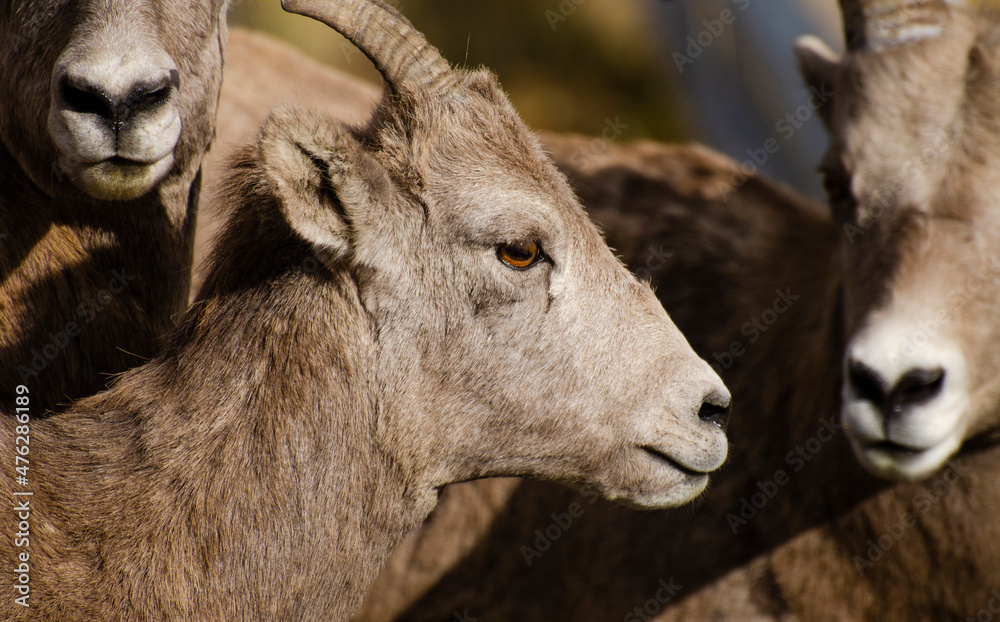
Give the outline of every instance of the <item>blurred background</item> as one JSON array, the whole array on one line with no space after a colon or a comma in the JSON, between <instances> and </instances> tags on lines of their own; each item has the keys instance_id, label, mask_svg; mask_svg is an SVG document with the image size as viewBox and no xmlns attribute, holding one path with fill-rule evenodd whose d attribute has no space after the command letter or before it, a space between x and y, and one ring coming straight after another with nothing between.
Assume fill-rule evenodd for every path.
<instances>
[{"instance_id":1,"label":"blurred background","mask_svg":"<svg viewBox=\"0 0 1000 622\"><path fill-rule=\"evenodd\" d=\"M798 77L791 44L802 34L817 34L839 52L841 48L840 15L835 0L388 0L403 12L454 65L486 66L495 71L524 119L532 128L597 135L611 122L622 131L615 140L701 141L744 163L747 170L757 170L818 198L822 195L815 170L827 142L822 125L808 104L810 95ZM233 0L230 25L260 30L281 37L317 59L373 81L380 79L366 59L347 42L321 24L282 12L279 0ZM769 138L779 142L775 154L761 150Z\"/></svg>"}]
</instances>

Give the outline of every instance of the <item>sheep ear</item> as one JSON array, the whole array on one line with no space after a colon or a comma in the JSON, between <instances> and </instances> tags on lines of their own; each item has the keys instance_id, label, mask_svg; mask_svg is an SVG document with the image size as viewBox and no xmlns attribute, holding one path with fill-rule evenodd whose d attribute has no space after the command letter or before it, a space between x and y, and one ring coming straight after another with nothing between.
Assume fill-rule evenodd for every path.
<instances>
[{"instance_id":1,"label":"sheep ear","mask_svg":"<svg viewBox=\"0 0 1000 622\"><path fill-rule=\"evenodd\" d=\"M794 45L794 51L797 57L800 71L808 87L814 92L823 94L825 99L818 111L827 129L831 129L833 105L834 97L825 95L833 92L841 62L841 58L818 37L808 35L799 38Z\"/></svg>"},{"instance_id":2,"label":"sheep ear","mask_svg":"<svg viewBox=\"0 0 1000 622\"><path fill-rule=\"evenodd\" d=\"M265 121L260 132L259 144L264 170L279 201L283 215L293 230L304 239L336 258L346 255L351 249L353 223L373 210L385 210L391 197L392 184L384 168L367 154L343 125L315 111L292 107L275 110Z\"/></svg>"}]
</instances>

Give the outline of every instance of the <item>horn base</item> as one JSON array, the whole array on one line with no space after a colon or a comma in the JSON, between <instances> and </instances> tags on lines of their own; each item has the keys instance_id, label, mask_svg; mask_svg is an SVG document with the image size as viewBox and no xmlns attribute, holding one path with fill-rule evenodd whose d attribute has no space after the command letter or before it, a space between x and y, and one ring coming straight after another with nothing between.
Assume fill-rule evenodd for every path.
<instances>
[{"instance_id":1,"label":"horn base","mask_svg":"<svg viewBox=\"0 0 1000 622\"><path fill-rule=\"evenodd\" d=\"M841 6L844 18L846 46L851 51L878 51L929 38L940 36L949 17L948 8L943 0L841 0Z\"/></svg>"}]
</instances>

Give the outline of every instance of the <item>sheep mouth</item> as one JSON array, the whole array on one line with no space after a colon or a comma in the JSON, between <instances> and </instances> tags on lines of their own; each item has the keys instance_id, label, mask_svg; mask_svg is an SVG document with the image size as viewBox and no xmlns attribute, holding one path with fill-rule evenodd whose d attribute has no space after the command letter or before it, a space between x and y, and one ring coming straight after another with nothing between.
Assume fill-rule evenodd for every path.
<instances>
[{"instance_id":1,"label":"sheep mouth","mask_svg":"<svg viewBox=\"0 0 1000 622\"><path fill-rule=\"evenodd\" d=\"M926 450L913 448L887 440L869 444L865 446L865 451L877 451L900 457L909 457L917 455Z\"/></svg>"},{"instance_id":2,"label":"sheep mouth","mask_svg":"<svg viewBox=\"0 0 1000 622\"><path fill-rule=\"evenodd\" d=\"M121 167L146 167L150 165L150 163L133 160L119 156L114 156L100 163Z\"/></svg>"},{"instance_id":3,"label":"sheep mouth","mask_svg":"<svg viewBox=\"0 0 1000 622\"><path fill-rule=\"evenodd\" d=\"M123 157L116 155L93 164L62 168L73 184L95 199L115 201L136 199L148 193L162 180L167 176L174 164L173 154L169 154L166 158L154 163Z\"/></svg>"},{"instance_id":4,"label":"sheep mouth","mask_svg":"<svg viewBox=\"0 0 1000 622\"><path fill-rule=\"evenodd\" d=\"M706 472L695 470L681 464L674 459L662 452L648 445L637 447L658 462L663 463L689 477L701 477L709 475Z\"/></svg>"},{"instance_id":5,"label":"sheep mouth","mask_svg":"<svg viewBox=\"0 0 1000 622\"><path fill-rule=\"evenodd\" d=\"M142 171L158 164L163 159L151 162L125 157L118 155L114 155L97 160L90 160L70 159L66 161L60 161L60 168L64 171L70 173L80 173L87 171L109 172L113 170L122 171Z\"/></svg>"}]
</instances>

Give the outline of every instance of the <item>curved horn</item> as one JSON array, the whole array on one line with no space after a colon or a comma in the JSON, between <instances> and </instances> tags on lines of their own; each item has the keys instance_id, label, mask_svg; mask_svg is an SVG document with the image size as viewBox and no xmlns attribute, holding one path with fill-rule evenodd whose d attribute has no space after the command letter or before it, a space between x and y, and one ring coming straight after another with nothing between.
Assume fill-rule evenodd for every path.
<instances>
[{"instance_id":1,"label":"curved horn","mask_svg":"<svg viewBox=\"0 0 1000 622\"><path fill-rule=\"evenodd\" d=\"M440 88L452 71L449 64L441 55L412 24L395 9L381 0L281 0L284 10L321 21L346 37L371 60L389 85L398 92L415 92L423 88Z\"/></svg>"},{"instance_id":2,"label":"curved horn","mask_svg":"<svg viewBox=\"0 0 1000 622\"><path fill-rule=\"evenodd\" d=\"M854 51L865 49L876 51L916 40L939 35L948 16L948 10L944 0L840 0L844 21L847 50Z\"/></svg>"}]
</instances>

